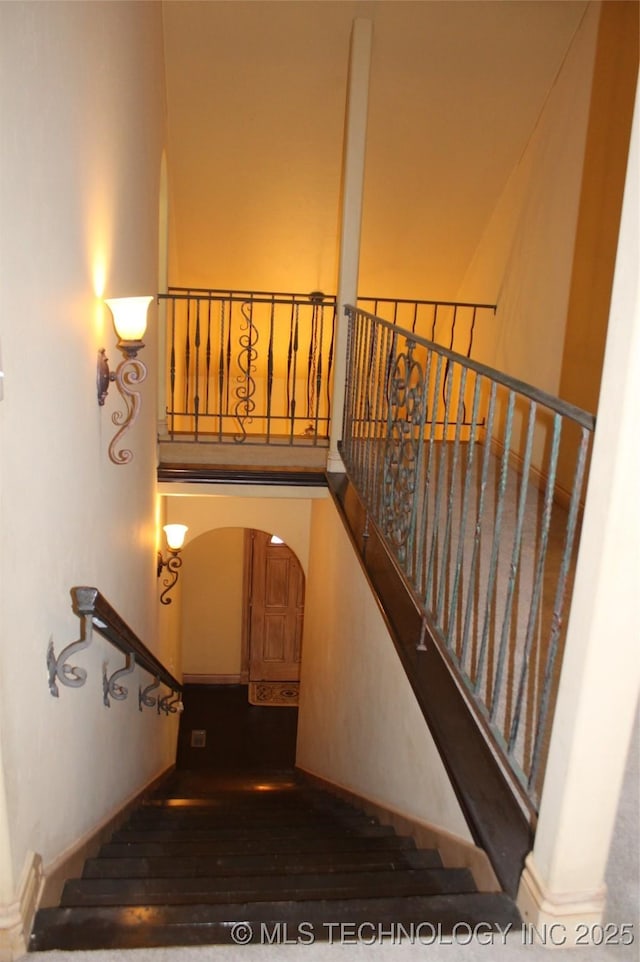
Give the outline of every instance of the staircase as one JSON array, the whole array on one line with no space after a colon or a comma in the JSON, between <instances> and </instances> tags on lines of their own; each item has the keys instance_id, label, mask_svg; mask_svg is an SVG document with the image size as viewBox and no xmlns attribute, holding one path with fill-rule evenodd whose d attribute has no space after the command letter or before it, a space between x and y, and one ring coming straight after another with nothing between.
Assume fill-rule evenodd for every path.
<instances>
[{"instance_id":1,"label":"staircase","mask_svg":"<svg viewBox=\"0 0 640 962\"><path fill-rule=\"evenodd\" d=\"M455 923L505 925L521 921L511 900L501 893L478 893L468 869L443 868L437 851L417 849L413 841L329 794L310 787L293 773L218 777L183 772L136 810L95 857L86 861L82 878L67 881L59 907L38 910L29 950L125 948L213 944L309 944L316 941L340 942L346 934L373 942L386 932L386 937L419 931L423 939L451 931Z\"/></svg>"}]
</instances>

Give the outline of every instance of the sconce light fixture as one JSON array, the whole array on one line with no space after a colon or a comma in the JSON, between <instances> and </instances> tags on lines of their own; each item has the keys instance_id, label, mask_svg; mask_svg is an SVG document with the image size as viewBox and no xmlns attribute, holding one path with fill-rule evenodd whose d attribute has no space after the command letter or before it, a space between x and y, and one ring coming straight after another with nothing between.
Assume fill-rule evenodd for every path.
<instances>
[{"instance_id":1,"label":"sconce light fixture","mask_svg":"<svg viewBox=\"0 0 640 962\"><path fill-rule=\"evenodd\" d=\"M119 338L117 346L125 358L114 372L110 371L104 347L98 352L97 371L97 393L99 405L103 405L107 395L110 383L114 381L125 402L126 413L116 412L112 415L113 423L121 427L109 444L109 457L115 464L127 464L133 459L133 453L126 448L116 452L116 445L121 437L136 420L140 407L140 393L134 389L136 385L141 384L146 378L147 368L137 357L138 352L145 346L142 340L146 329L148 307L153 299L152 295L138 297L114 298L105 301L113 316L114 326Z\"/></svg>"},{"instance_id":2,"label":"sconce light fixture","mask_svg":"<svg viewBox=\"0 0 640 962\"><path fill-rule=\"evenodd\" d=\"M170 576L163 581L164 589L160 597L161 604L170 605L173 599L166 597L177 582L179 574L183 561L179 554L183 546L185 537L188 527L182 524L167 524L163 529L165 533L170 556L164 560L162 552L158 551L157 570L157 577L161 575L163 568L166 567Z\"/></svg>"}]
</instances>

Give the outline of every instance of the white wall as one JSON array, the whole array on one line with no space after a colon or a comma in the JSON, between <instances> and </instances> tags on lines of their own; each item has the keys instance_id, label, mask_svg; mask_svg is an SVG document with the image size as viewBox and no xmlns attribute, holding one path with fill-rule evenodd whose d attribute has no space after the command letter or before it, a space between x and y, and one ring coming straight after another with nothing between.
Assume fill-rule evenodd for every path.
<instances>
[{"instance_id":1,"label":"white wall","mask_svg":"<svg viewBox=\"0 0 640 962\"><path fill-rule=\"evenodd\" d=\"M296 763L304 769L407 816L417 818L470 842L471 836L439 756L395 650L379 608L371 592L332 500L314 502L311 535L311 554L305 606L305 625L302 652L300 704Z\"/></svg>"},{"instance_id":2,"label":"white wall","mask_svg":"<svg viewBox=\"0 0 640 962\"><path fill-rule=\"evenodd\" d=\"M70 587L95 584L151 650L156 644L157 608L155 561L155 473L156 307L151 305L147 346L140 357L149 365L139 422L127 436L135 459L128 467L110 463L106 450L115 430L110 419L120 400L113 385L103 410L96 400L96 353L105 346L113 368L119 359L112 324L100 298L157 291L159 177L165 124L161 10L159 3L0 3L0 111L3 133L0 143L0 334L5 375L0 414L0 743L3 765L7 832L0 830L0 845L9 835L11 851L0 855L0 899L10 898L31 849L49 863L170 763L175 742L175 719L137 711L137 682L150 680L138 670L129 680L133 697L108 709L102 706L101 671L104 658L112 672L121 662L112 647L98 639L76 662L89 670L87 685L51 696L47 687L46 650L50 638L58 651L79 636L79 621L71 609Z\"/></svg>"}]
</instances>

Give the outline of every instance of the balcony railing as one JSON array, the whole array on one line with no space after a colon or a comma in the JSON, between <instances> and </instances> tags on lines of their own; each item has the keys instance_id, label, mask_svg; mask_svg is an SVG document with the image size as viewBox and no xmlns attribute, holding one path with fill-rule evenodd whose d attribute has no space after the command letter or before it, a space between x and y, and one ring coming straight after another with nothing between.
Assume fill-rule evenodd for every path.
<instances>
[{"instance_id":1,"label":"balcony railing","mask_svg":"<svg viewBox=\"0 0 640 962\"><path fill-rule=\"evenodd\" d=\"M327 445L332 410L330 388L334 354L335 324L335 298L319 292L300 294L170 288L169 294L159 296L167 304L166 319L168 335L169 376L167 390L167 430L170 440L192 440L197 442Z\"/></svg>"},{"instance_id":2,"label":"balcony railing","mask_svg":"<svg viewBox=\"0 0 640 962\"><path fill-rule=\"evenodd\" d=\"M349 332L347 388L341 453L348 473L404 579L424 620L419 647L436 644L456 677L489 740L527 808L534 811L539 800L563 650L567 609L574 569L584 483L595 418L583 411L362 310L348 307Z\"/></svg>"},{"instance_id":3,"label":"balcony railing","mask_svg":"<svg viewBox=\"0 0 640 962\"><path fill-rule=\"evenodd\" d=\"M327 447L332 413L332 383L336 328L336 297L318 292L309 293L257 292L172 287L167 294L160 295L166 314L168 371L166 390L166 434L169 440L220 443ZM491 317L496 308L490 305L364 297L358 301L395 323L408 325L414 331L471 356L476 325Z\"/></svg>"}]
</instances>

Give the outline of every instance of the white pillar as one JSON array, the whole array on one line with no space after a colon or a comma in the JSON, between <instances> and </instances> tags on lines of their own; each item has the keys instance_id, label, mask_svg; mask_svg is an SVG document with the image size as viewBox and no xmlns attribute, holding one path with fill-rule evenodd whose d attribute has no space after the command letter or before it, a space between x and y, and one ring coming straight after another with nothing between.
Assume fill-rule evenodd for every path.
<instances>
[{"instance_id":1,"label":"white pillar","mask_svg":"<svg viewBox=\"0 0 640 962\"><path fill-rule=\"evenodd\" d=\"M521 878L518 905L527 922L565 925L568 944L580 923L600 922L605 908L605 872L640 687L640 494L640 349L639 242L640 188L639 105L637 93L613 289L601 390L583 527L556 713L534 847Z\"/></svg>"},{"instance_id":2,"label":"white pillar","mask_svg":"<svg viewBox=\"0 0 640 962\"><path fill-rule=\"evenodd\" d=\"M167 293L168 285L169 214L168 180L166 152L163 151L161 163L159 198L158 274L158 293ZM165 436L167 432L167 418L166 414L167 400L166 382L167 378L167 304L166 300L160 300L158 307L158 328L157 341L158 347L157 362L158 366L157 413L157 424L159 437Z\"/></svg>"},{"instance_id":3,"label":"white pillar","mask_svg":"<svg viewBox=\"0 0 640 962\"><path fill-rule=\"evenodd\" d=\"M338 452L338 443L341 437L345 394L347 327L343 306L355 303L357 295L366 141L367 116L372 37L372 22L364 19L355 19L352 27L343 164L339 269L337 303L337 331L334 363L330 447L327 466L329 471L344 471L344 466Z\"/></svg>"}]
</instances>

